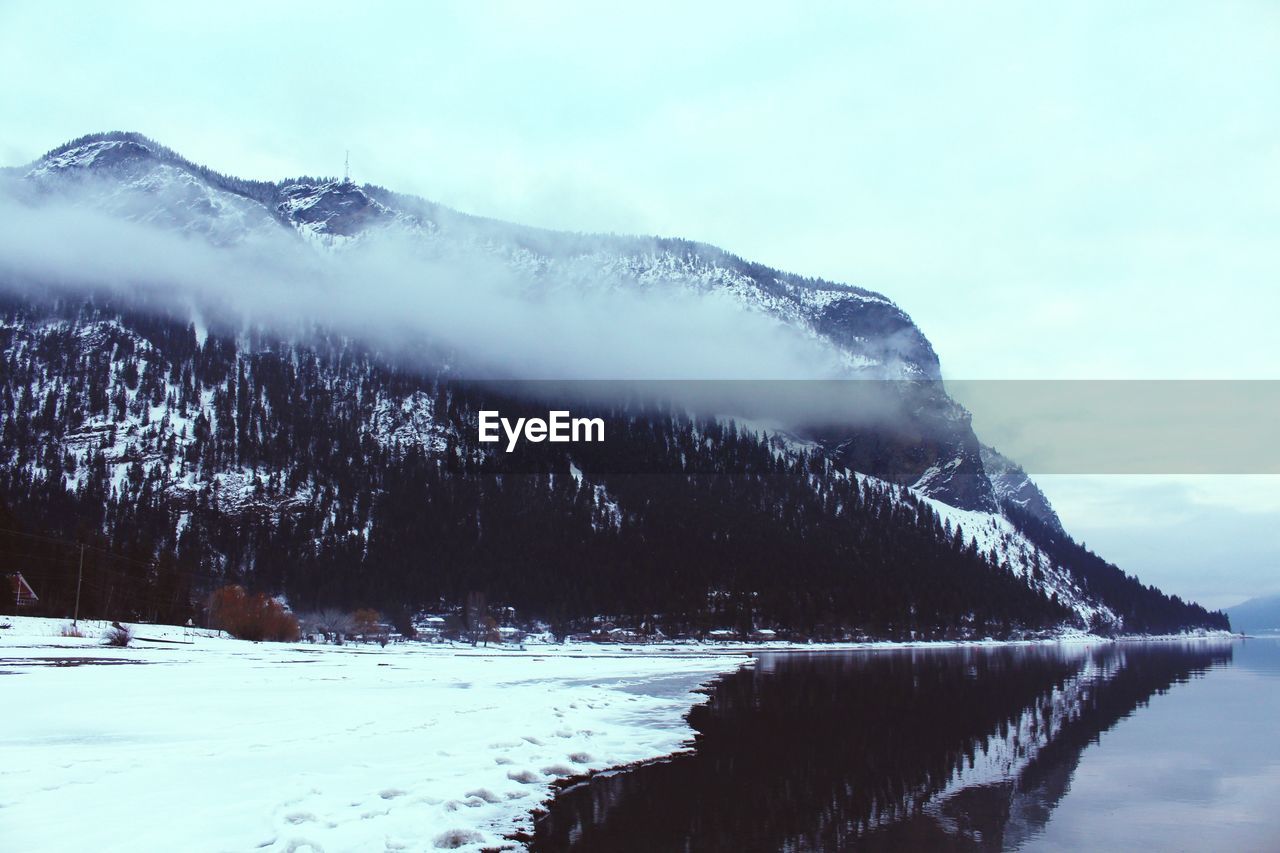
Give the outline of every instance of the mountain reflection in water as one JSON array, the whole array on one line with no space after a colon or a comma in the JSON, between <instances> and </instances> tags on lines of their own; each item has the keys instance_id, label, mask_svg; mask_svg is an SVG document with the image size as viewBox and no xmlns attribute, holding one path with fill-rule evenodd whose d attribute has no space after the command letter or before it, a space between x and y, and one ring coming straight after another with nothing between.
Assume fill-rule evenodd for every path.
<instances>
[{"instance_id":1,"label":"mountain reflection in water","mask_svg":"<svg viewBox=\"0 0 1280 853\"><path fill-rule=\"evenodd\" d=\"M618 851L1011 850L1042 829L1067 790L1085 747L1156 695L1233 660L1231 643L1201 642L1126 645L985 647L867 652L761 655L757 665L718 681L708 703L691 711L690 722L697 732L695 753L617 773L601 774L562 792L536 824L535 851Z\"/></svg>"}]
</instances>

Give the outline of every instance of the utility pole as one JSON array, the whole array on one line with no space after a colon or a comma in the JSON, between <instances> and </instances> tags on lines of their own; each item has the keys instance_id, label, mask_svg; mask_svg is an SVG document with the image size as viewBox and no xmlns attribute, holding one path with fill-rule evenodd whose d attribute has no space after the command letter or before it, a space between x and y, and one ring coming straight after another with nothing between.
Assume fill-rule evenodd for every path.
<instances>
[{"instance_id":1,"label":"utility pole","mask_svg":"<svg viewBox=\"0 0 1280 853\"><path fill-rule=\"evenodd\" d=\"M78 578L75 605L73 620L73 626L78 625L78 614L79 610L81 589L83 577L83 560L85 547L82 542L80 546Z\"/></svg>"}]
</instances>

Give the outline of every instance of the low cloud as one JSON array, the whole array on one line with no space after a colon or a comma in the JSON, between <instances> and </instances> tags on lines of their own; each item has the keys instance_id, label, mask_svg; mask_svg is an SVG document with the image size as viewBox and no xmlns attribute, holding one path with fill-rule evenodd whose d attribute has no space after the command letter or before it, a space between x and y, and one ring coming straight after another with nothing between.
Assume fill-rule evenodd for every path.
<instances>
[{"instance_id":1,"label":"low cloud","mask_svg":"<svg viewBox=\"0 0 1280 853\"><path fill-rule=\"evenodd\" d=\"M376 348L413 354L428 345L454 353L457 367L477 377L531 379L812 379L837 376L839 355L832 345L747 308L723 291L696 293L681 287L635 289L610 280L564 282L522 273L479 248L447 251L422 235L385 229L338 251L319 250L280 227L259 228L232 245L214 245L202 236L123 219L61 195L38 202L0 196L0 274L6 289L73 292L102 288L175 311L212 310L242 324L258 324L294 337L317 325L351 336Z\"/></svg>"}]
</instances>

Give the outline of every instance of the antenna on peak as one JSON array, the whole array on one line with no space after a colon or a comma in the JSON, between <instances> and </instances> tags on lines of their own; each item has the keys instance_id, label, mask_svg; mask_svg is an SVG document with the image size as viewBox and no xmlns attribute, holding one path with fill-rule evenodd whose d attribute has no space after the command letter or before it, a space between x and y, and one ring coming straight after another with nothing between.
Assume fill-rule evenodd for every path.
<instances>
[{"instance_id":1,"label":"antenna on peak","mask_svg":"<svg viewBox=\"0 0 1280 853\"><path fill-rule=\"evenodd\" d=\"M344 167L344 183L350 183L349 156L349 148L346 152L346 157Z\"/></svg>"}]
</instances>

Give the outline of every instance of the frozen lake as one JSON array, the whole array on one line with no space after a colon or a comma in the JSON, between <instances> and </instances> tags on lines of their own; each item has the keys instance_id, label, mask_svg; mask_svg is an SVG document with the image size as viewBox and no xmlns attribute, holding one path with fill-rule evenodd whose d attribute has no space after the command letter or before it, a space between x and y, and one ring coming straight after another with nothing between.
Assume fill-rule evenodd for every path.
<instances>
[{"instance_id":1,"label":"frozen lake","mask_svg":"<svg viewBox=\"0 0 1280 853\"><path fill-rule=\"evenodd\" d=\"M584 782L563 792L537 826L535 849L589 851L1022 850L1278 850L1280 842L1280 639L1264 639L818 653L762 654L758 666L724 677L708 705L695 708L689 720L698 732L696 752Z\"/></svg>"}]
</instances>

